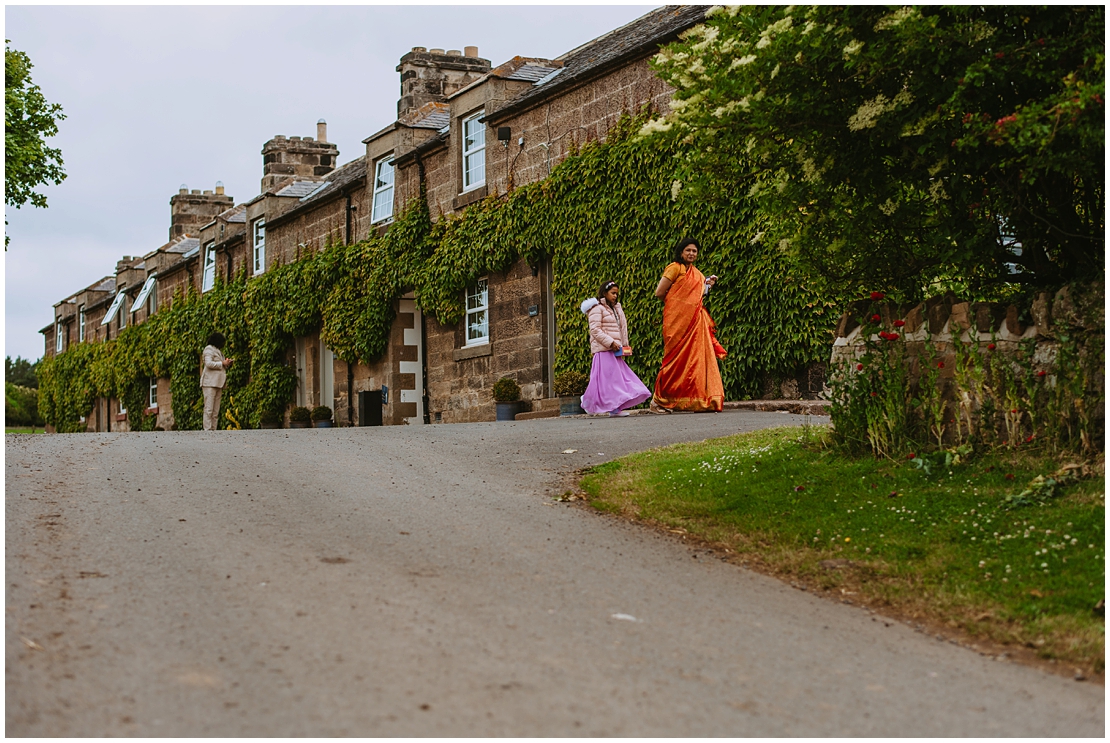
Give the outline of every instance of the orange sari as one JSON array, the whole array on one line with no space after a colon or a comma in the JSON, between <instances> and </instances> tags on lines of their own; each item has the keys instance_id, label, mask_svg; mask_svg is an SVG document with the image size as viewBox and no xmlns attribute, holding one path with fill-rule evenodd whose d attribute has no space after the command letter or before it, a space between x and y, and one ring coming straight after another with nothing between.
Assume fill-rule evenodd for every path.
<instances>
[{"instance_id":1,"label":"orange sari","mask_svg":"<svg viewBox=\"0 0 1110 743\"><path fill-rule=\"evenodd\" d=\"M723 406L723 385L717 361L726 357L726 351L716 340L714 323L703 304L704 275L693 266L688 266L685 274L674 282L666 295L663 317L664 355L662 366L655 383L654 399L663 408L693 411L721 411Z\"/></svg>"}]
</instances>

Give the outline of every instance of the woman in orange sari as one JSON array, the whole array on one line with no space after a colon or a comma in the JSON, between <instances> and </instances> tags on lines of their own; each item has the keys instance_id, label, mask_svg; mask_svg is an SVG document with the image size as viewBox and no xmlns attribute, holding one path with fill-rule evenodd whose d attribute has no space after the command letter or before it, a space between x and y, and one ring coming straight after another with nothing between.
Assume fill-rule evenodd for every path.
<instances>
[{"instance_id":1,"label":"woman in orange sari","mask_svg":"<svg viewBox=\"0 0 1110 743\"><path fill-rule=\"evenodd\" d=\"M698 255L698 246L694 240L684 237L676 247L673 262L667 266L655 292L656 296L665 300L663 318L664 356L661 369L656 379L651 409L660 413L676 410L699 411L721 411L723 406L723 385L717 360L726 357L726 351L716 340L714 323L703 305L704 298L718 278L714 275L707 278L693 265Z\"/></svg>"}]
</instances>

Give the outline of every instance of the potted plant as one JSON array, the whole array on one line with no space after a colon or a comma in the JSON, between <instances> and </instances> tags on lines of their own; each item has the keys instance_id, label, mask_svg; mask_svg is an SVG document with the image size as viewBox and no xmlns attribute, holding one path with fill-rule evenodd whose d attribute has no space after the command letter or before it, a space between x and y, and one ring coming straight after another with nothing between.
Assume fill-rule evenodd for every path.
<instances>
[{"instance_id":1,"label":"potted plant","mask_svg":"<svg viewBox=\"0 0 1110 743\"><path fill-rule=\"evenodd\" d=\"M332 416L332 410L326 406L316 406L311 412L311 419L315 428L324 428L333 427Z\"/></svg>"},{"instance_id":2,"label":"potted plant","mask_svg":"<svg viewBox=\"0 0 1110 743\"><path fill-rule=\"evenodd\" d=\"M297 406L292 408L289 416L290 424L290 428L309 428L311 425L311 412L307 407Z\"/></svg>"},{"instance_id":3,"label":"potted plant","mask_svg":"<svg viewBox=\"0 0 1110 743\"><path fill-rule=\"evenodd\" d=\"M521 388L516 381L508 377L503 377L494 384L492 393L496 404L496 421L514 421L517 413L521 411Z\"/></svg>"},{"instance_id":4,"label":"potted plant","mask_svg":"<svg viewBox=\"0 0 1110 743\"><path fill-rule=\"evenodd\" d=\"M581 397L589 383L589 377L581 372L567 371L555 376L553 387L555 395L560 398L560 415L565 416L586 414L581 405Z\"/></svg>"},{"instance_id":5,"label":"potted plant","mask_svg":"<svg viewBox=\"0 0 1110 743\"><path fill-rule=\"evenodd\" d=\"M278 429L282 428L282 418L280 414L272 410L265 410L260 415L260 425L262 429Z\"/></svg>"}]
</instances>

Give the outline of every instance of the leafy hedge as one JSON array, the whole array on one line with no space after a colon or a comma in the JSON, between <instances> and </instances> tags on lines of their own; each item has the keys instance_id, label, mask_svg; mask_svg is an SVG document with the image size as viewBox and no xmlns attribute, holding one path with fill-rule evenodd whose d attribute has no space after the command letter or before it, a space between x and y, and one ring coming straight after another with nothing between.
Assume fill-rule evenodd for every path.
<instances>
[{"instance_id":1,"label":"leafy hedge","mask_svg":"<svg viewBox=\"0 0 1110 743\"><path fill-rule=\"evenodd\" d=\"M624 117L605 142L593 142L572 153L545 179L471 206L464 214L431 222L423 191L386 233L351 245L332 244L248 281L243 274L204 293L176 296L171 306L104 344L81 344L42 362L40 407L45 420L61 431L80 430L96 396L120 397L129 411L143 410L149 376L170 377L176 426L183 429L201 428L202 402L198 384L200 351L208 334L217 329L229 338L225 354L238 360L229 370L224 412L232 411L232 422L256 428L264 412L281 412L292 399L297 377L285 361L295 338L320 330L322 339L342 360L372 362L387 350L396 299L411 288L421 309L447 326L463 319L465 286L484 274L502 272L522 257L532 266L549 257L553 266L557 328L556 372L590 370L586 320L577 308L605 279L619 282L635 351L633 369L650 385L662 356L661 307L653 292L678 237L693 235L702 247L699 269L722 277L708 303L729 356L722 365L726 394L733 399L759 394L763 376L790 376L807 363L826 359L839 298L819 295L787 256L755 239L759 230L742 194L724 193L714 202L672 197L674 159L682 144L662 137L646 142L633 136L647 117ZM132 429L151 429L155 417L132 415Z\"/></svg>"}]
</instances>

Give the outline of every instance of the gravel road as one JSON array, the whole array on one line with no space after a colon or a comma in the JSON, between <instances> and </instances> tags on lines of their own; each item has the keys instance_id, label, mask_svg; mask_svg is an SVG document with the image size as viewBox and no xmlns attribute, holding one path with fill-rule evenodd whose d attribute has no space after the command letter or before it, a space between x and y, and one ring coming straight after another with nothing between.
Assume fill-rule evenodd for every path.
<instances>
[{"instance_id":1,"label":"gravel road","mask_svg":"<svg viewBox=\"0 0 1110 743\"><path fill-rule=\"evenodd\" d=\"M718 414L351 429L6 436L6 734L23 736L1103 736L1105 689L989 658L797 590L635 525L552 501L575 469L653 446L802 421L784 413L729 412Z\"/></svg>"}]
</instances>

